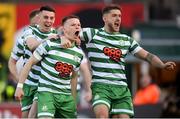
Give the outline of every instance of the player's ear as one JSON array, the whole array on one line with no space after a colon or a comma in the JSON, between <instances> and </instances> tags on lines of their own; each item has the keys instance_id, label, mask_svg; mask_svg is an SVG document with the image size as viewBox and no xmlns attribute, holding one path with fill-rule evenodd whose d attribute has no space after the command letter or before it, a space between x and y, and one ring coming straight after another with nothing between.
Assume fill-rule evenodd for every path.
<instances>
[{"instance_id":1,"label":"player's ear","mask_svg":"<svg viewBox=\"0 0 180 119\"><path fill-rule=\"evenodd\" d=\"M105 22L107 18L106 19L106 15L103 15L102 18L104 22Z\"/></svg>"},{"instance_id":2,"label":"player's ear","mask_svg":"<svg viewBox=\"0 0 180 119\"><path fill-rule=\"evenodd\" d=\"M62 29L62 31L65 32L65 26L63 24Z\"/></svg>"}]
</instances>

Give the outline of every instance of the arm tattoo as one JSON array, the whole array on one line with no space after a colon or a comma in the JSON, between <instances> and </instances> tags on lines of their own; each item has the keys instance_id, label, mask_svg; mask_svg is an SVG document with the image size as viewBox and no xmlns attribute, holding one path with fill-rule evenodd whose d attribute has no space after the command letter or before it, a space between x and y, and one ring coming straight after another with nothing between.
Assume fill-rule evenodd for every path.
<instances>
[{"instance_id":1,"label":"arm tattoo","mask_svg":"<svg viewBox=\"0 0 180 119\"><path fill-rule=\"evenodd\" d=\"M147 60L150 64L152 61L152 59L156 56L150 53L148 53L145 59L146 59L146 62Z\"/></svg>"}]
</instances>

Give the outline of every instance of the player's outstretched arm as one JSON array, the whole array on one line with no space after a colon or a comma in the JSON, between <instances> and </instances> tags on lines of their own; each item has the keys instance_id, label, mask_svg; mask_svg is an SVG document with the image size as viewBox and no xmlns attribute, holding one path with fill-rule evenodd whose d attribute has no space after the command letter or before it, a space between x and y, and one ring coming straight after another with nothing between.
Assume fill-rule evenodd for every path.
<instances>
[{"instance_id":1,"label":"player's outstretched arm","mask_svg":"<svg viewBox=\"0 0 180 119\"><path fill-rule=\"evenodd\" d=\"M148 62L153 66L157 67L158 68L169 70L174 70L176 65L174 62L170 61L165 63L160 60L160 58L155 55L150 53L143 49L142 48L139 52L135 53L135 55L136 57L144 60Z\"/></svg>"}]
</instances>

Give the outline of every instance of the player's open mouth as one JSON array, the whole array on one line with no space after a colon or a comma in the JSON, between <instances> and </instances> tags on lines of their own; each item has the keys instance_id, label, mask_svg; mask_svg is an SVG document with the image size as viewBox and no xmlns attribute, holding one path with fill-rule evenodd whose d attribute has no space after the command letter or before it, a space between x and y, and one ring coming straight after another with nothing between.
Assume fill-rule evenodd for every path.
<instances>
[{"instance_id":1,"label":"player's open mouth","mask_svg":"<svg viewBox=\"0 0 180 119\"><path fill-rule=\"evenodd\" d=\"M43 26L47 27L51 27L51 24L46 24Z\"/></svg>"},{"instance_id":2,"label":"player's open mouth","mask_svg":"<svg viewBox=\"0 0 180 119\"><path fill-rule=\"evenodd\" d=\"M75 34L77 37L79 35L79 31L76 31Z\"/></svg>"},{"instance_id":3,"label":"player's open mouth","mask_svg":"<svg viewBox=\"0 0 180 119\"><path fill-rule=\"evenodd\" d=\"M51 27L53 25L50 23L46 23L48 22L44 23L44 26L47 27Z\"/></svg>"},{"instance_id":4,"label":"player's open mouth","mask_svg":"<svg viewBox=\"0 0 180 119\"><path fill-rule=\"evenodd\" d=\"M117 27L121 24L118 23L116 22L113 24Z\"/></svg>"}]
</instances>

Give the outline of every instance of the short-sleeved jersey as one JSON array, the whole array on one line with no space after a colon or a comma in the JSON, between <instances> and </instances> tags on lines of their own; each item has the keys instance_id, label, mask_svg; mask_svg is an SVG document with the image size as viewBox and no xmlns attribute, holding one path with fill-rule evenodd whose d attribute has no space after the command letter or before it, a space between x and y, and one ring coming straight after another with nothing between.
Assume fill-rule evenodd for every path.
<instances>
[{"instance_id":1,"label":"short-sleeved jersey","mask_svg":"<svg viewBox=\"0 0 180 119\"><path fill-rule=\"evenodd\" d=\"M44 40L49 36L53 34L56 34L57 32L56 30L52 28L49 32L42 32L39 30L39 26L31 26L30 29L25 32L24 39L24 43L23 41L25 48L24 55L24 59L25 63L26 63L28 59L29 59L32 54L32 52L28 47L26 44L26 40L31 37L32 38L36 39L36 40L41 42L42 41ZM41 69L40 64L36 64L38 65L35 65L32 67L30 72L25 82L25 84L36 86L38 85L38 81L40 77L40 71Z\"/></svg>"},{"instance_id":2,"label":"short-sleeved jersey","mask_svg":"<svg viewBox=\"0 0 180 119\"><path fill-rule=\"evenodd\" d=\"M70 81L72 78L72 72L74 71L78 71L81 63L84 57L84 55L83 51L75 46L72 47L67 49L61 48L60 47L60 39L54 39L52 40L48 40L39 45L37 49L34 51L33 55L34 55L36 59L41 60L41 73L38 87L38 91L45 91L53 93L58 93L70 95L71 94L71 90Z\"/></svg>"},{"instance_id":3,"label":"short-sleeved jersey","mask_svg":"<svg viewBox=\"0 0 180 119\"><path fill-rule=\"evenodd\" d=\"M20 31L16 34L15 39L15 43L13 49L11 53L11 57L17 61L19 60L21 56L24 56L24 49L25 49L23 41L24 40L24 36L26 33L26 31L30 30L29 26L24 27L21 31Z\"/></svg>"},{"instance_id":4,"label":"short-sleeved jersey","mask_svg":"<svg viewBox=\"0 0 180 119\"><path fill-rule=\"evenodd\" d=\"M92 79L93 79L92 83L100 83L116 85L122 85L127 86L127 81L125 69L125 58L129 52L133 54L134 54L140 50L141 48L135 40L134 40L130 37L124 34L118 33L110 34L106 32L105 32L104 28L98 29L88 28L84 28L80 34L80 38L86 42L86 46L88 54L88 57L90 61L92 72Z\"/></svg>"}]
</instances>

